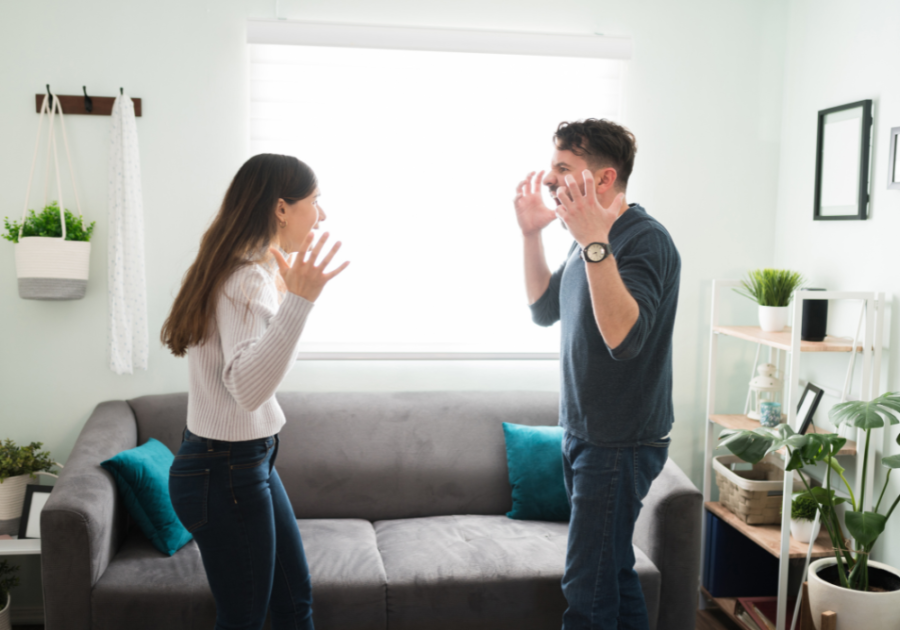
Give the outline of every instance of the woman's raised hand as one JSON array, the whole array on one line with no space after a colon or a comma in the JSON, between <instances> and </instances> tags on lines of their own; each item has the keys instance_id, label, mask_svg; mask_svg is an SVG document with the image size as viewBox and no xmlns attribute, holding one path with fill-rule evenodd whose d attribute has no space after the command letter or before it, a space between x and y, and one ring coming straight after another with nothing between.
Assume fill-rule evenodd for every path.
<instances>
[{"instance_id":1,"label":"woman's raised hand","mask_svg":"<svg viewBox=\"0 0 900 630\"><path fill-rule=\"evenodd\" d=\"M341 241L336 242L332 248L322 260L320 264L315 264L329 235L326 231L310 251L314 238L314 232L309 232L300 251L296 254L293 264L289 263L277 248L271 247L270 251L276 259L280 272L288 291L301 297L311 302L315 302L327 282L343 271L349 264L348 260L335 269L329 272L324 271L341 246Z\"/></svg>"}]
</instances>

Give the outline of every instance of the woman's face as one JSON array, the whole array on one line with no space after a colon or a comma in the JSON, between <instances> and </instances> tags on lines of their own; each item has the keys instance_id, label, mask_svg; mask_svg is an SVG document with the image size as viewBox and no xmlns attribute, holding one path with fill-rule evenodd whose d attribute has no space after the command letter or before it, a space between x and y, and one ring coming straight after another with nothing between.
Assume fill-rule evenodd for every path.
<instances>
[{"instance_id":1,"label":"woman's face","mask_svg":"<svg viewBox=\"0 0 900 630\"><path fill-rule=\"evenodd\" d=\"M326 216L318 201L320 194L318 186L311 195L291 204L280 198L276 210L276 217L279 227L277 239L280 247L287 253L293 253L299 251L310 231L319 227L319 222L325 220Z\"/></svg>"}]
</instances>

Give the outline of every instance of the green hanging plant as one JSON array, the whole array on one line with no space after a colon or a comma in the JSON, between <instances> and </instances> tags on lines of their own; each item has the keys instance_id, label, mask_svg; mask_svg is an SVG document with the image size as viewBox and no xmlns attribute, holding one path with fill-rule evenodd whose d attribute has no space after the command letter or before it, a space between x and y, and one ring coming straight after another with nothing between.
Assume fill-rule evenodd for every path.
<instances>
[{"instance_id":1,"label":"green hanging plant","mask_svg":"<svg viewBox=\"0 0 900 630\"><path fill-rule=\"evenodd\" d=\"M55 201L45 207L41 213L37 214L34 210L30 210L22 225L17 221L10 221L8 216L3 220L8 233L0 236L13 243L18 243L20 227L22 231L22 237L62 237L62 231L58 205ZM82 226L82 217L77 217L68 210L64 210L66 225L66 240L89 242L96 223L92 222Z\"/></svg>"}]
</instances>

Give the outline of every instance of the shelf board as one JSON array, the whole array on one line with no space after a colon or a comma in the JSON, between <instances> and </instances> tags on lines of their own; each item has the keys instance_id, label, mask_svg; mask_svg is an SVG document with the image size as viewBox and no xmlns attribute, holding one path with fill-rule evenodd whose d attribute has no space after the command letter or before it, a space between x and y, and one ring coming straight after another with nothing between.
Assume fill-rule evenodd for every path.
<instances>
[{"instance_id":1,"label":"shelf board","mask_svg":"<svg viewBox=\"0 0 900 630\"><path fill-rule=\"evenodd\" d=\"M738 619L734 613L737 598L721 597L717 598L712 596L706 588L701 585L701 591L703 595L708 601L713 602L739 629L748 630L748 626Z\"/></svg>"},{"instance_id":2,"label":"shelf board","mask_svg":"<svg viewBox=\"0 0 900 630\"><path fill-rule=\"evenodd\" d=\"M710 421L725 428L735 430L753 430L761 426L759 421L752 419L745 415L730 414L717 414L709 416ZM838 453L839 456L850 455L857 455L857 447L856 442L848 440L844 446ZM817 433L823 434L833 432L823 428L817 427L810 427Z\"/></svg>"},{"instance_id":3,"label":"shelf board","mask_svg":"<svg viewBox=\"0 0 900 630\"><path fill-rule=\"evenodd\" d=\"M0 556L29 555L39 555L41 552L41 539L16 539L6 539L0 540Z\"/></svg>"},{"instance_id":4,"label":"shelf board","mask_svg":"<svg viewBox=\"0 0 900 630\"><path fill-rule=\"evenodd\" d=\"M787 326L781 333L763 332L759 326L713 326L714 333L730 336L761 344L781 350L792 351L791 341L792 329ZM850 352L853 345L853 339L828 336L822 342L801 341L800 352ZM857 348L858 353L862 351L862 345Z\"/></svg>"},{"instance_id":5,"label":"shelf board","mask_svg":"<svg viewBox=\"0 0 900 630\"><path fill-rule=\"evenodd\" d=\"M781 529L780 524L764 525L749 525L745 523L719 502L706 502L704 507L774 556L780 558L781 536ZM814 545L811 558L815 559L833 556L832 544L824 525ZM792 559L805 559L808 545L795 541L791 536L788 556Z\"/></svg>"}]
</instances>

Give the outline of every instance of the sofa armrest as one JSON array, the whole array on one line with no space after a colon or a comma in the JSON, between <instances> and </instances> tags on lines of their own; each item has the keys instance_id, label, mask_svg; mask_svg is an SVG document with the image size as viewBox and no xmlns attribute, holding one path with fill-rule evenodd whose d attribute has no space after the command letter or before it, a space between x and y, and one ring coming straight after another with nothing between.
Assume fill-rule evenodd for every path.
<instances>
[{"instance_id":1,"label":"sofa armrest","mask_svg":"<svg viewBox=\"0 0 900 630\"><path fill-rule=\"evenodd\" d=\"M636 524L633 539L634 544L644 551L661 573L661 586L657 630L682 630L694 627L699 593L702 509L702 495L678 466L670 459L659 476L653 483L647 497L643 500L643 508Z\"/></svg>"},{"instance_id":2,"label":"sofa armrest","mask_svg":"<svg viewBox=\"0 0 900 630\"><path fill-rule=\"evenodd\" d=\"M45 620L45 625L54 630L87 630L91 628L91 591L120 546L126 527L124 510L113 477L98 464L123 450L136 447L137 427L131 407L124 400L100 403L86 422L41 514L42 553L41 557Z\"/></svg>"}]
</instances>

